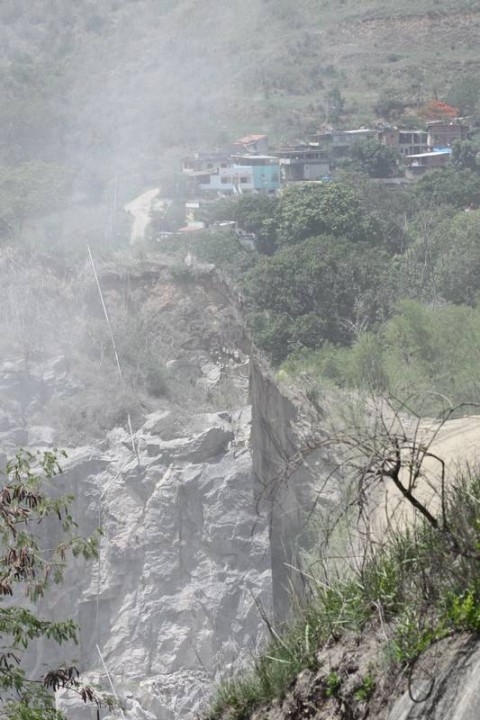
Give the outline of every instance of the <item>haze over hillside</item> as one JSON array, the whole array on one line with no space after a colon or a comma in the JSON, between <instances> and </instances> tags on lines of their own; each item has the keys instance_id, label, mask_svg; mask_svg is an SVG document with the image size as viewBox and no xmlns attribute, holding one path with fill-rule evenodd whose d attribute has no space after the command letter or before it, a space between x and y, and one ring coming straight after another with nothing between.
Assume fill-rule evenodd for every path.
<instances>
[{"instance_id":1,"label":"haze over hillside","mask_svg":"<svg viewBox=\"0 0 480 720\"><path fill-rule=\"evenodd\" d=\"M0 0L0 674L0 720L60 720L56 700L70 720L107 720L120 716L75 677L121 697L129 720L384 720L480 718L480 556L480 197L480 1L471 0ZM60 473L57 456L65 473L46 498L42 484ZM58 546L48 515L67 532ZM87 559L64 561L69 546ZM63 490L72 496L72 526L68 502L56 499Z\"/></svg>"},{"instance_id":2,"label":"haze over hillside","mask_svg":"<svg viewBox=\"0 0 480 720\"><path fill-rule=\"evenodd\" d=\"M36 159L64 163L103 177L121 169L148 166L159 161L168 146L195 147L224 141L241 132L264 130L276 139L292 139L328 120L366 122L374 117L373 105L386 90L411 107L435 96L444 97L465 77L477 76L480 70L476 47L480 23L480 6L472 0L371 1L345 0L234 0L225 4L216 0L104 0L100 3L88 1L5 0L0 7L0 72L1 122L4 129L0 161L7 162Z\"/></svg>"}]
</instances>

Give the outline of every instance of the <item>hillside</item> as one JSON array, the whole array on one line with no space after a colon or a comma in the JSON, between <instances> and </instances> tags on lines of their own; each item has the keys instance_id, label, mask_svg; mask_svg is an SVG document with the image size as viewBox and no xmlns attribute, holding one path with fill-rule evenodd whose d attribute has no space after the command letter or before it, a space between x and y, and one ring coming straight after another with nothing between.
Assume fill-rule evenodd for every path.
<instances>
[{"instance_id":1,"label":"hillside","mask_svg":"<svg viewBox=\"0 0 480 720\"><path fill-rule=\"evenodd\" d=\"M480 667L480 473L477 471L480 407L480 144L476 136L454 145L447 166L394 189L372 172L368 155L339 162L332 180L291 184L274 193L238 193L197 208L196 226L184 227L188 179L179 173L179 159L187 152L216 147L248 132L265 131L274 143L291 141L332 123L339 129L381 120L421 124L422 106L433 98L455 105L465 115L480 111L480 5L477 0L3 0L0 5L0 472L20 447L55 453L66 447L64 474L55 491L70 492L81 535L103 529L97 555L87 567L78 557L65 571L65 582L36 604L39 614L78 622L78 647L66 644L60 655L42 629L37 649L19 659L34 681L60 657L105 690L118 688L130 720L471 720L469 693L480 708L474 668ZM109 719L60 685L48 684L69 720ZM0 719L27 720L27 714L1 713L11 700L2 690L8 625L0 628ZM433 689L420 710L411 692ZM23 608L21 575L14 603ZM1 562L16 570L10 548ZM23 655L21 634L12 647Z\"/></svg>"},{"instance_id":2,"label":"hillside","mask_svg":"<svg viewBox=\"0 0 480 720\"><path fill-rule=\"evenodd\" d=\"M290 139L318 127L327 117L337 123L369 121L380 92L389 93L414 110L417 105L436 95L443 98L464 78L478 77L480 70L476 47L480 23L480 7L473 0L371 1L249 0L220 3L215 0L200 3L189 0L106 0L102 3L37 1L33 10L27 2L3 2L0 11L0 95L2 99L1 119L6 130L1 150L5 160L15 160L12 144L21 146L19 156L61 161L104 178L120 170L157 169L168 148L205 145L224 141L241 132L263 129L276 139Z\"/></svg>"}]
</instances>

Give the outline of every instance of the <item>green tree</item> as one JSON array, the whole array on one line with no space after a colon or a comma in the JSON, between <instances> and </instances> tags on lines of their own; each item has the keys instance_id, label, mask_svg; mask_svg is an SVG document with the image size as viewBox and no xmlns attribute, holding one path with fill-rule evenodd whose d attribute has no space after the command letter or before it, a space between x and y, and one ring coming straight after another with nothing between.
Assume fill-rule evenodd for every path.
<instances>
[{"instance_id":1,"label":"green tree","mask_svg":"<svg viewBox=\"0 0 480 720\"><path fill-rule=\"evenodd\" d=\"M441 243L435 264L438 292L446 300L455 304L475 305L480 300L480 239L479 234L480 210L467 213L463 212L456 215L445 229L441 237Z\"/></svg>"},{"instance_id":2,"label":"green tree","mask_svg":"<svg viewBox=\"0 0 480 720\"><path fill-rule=\"evenodd\" d=\"M454 142L452 148L452 166L456 169L460 170L467 169L479 172L480 166L478 159L480 148L474 141L466 140L459 140Z\"/></svg>"},{"instance_id":3,"label":"green tree","mask_svg":"<svg viewBox=\"0 0 480 720\"><path fill-rule=\"evenodd\" d=\"M480 208L480 175L470 169L458 170L451 167L443 170L433 170L426 173L417 181L411 191L412 201L425 206L435 206L450 205L457 208Z\"/></svg>"},{"instance_id":4,"label":"green tree","mask_svg":"<svg viewBox=\"0 0 480 720\"><path fill-rule=\"evenodd\" d=\"M256 236L255 244L258 251L264 254L271 254L275 251L276 239L276 215L278 204L278 198L264 194L248 194L237 197L224 198L207 207L202 218L208 223L219 221L235 221L240 229Z\"/></svg>"},{"instance_id":5,"label":"green tree","mask_svg":"<svg viewBox=\"0 0 480 720\"><path fill-rule=\"evenodd\" d=\"M451 207L435 207L429 211L425 210L417 215L412 224L412 232L416 237L402 257L398 257L392 265L392 282L396 282L397 294L401 297L407 297L429 303L449 302L458 305L476 305L480 298L480 245L478 227L480 220L480 210L453 212Z\"/></svg>"},{"instance_id":6,"label":"green tree","mask_svg":"<svg viewBox=\"0 0 480 720\"><path fill-rule=\"evenodd\" d=\"M241 229L247 232L255 234L256 238L255 244L260 253L272 254L275 248L276 232L276 223L275 218L278 205L278 198L269 196L264 194L256 195L244 195L236 200L233 207L233 218Z\"/></svg>"},{"instance_id":7,"label":"green tree","mask_svg":"<svg viewBox=\"0 0 480 720\"><path fill-rule=\"evenodd\" d=\"M96 537L84 539L77 535L75 523L70 513L71 497L48 495L46 490L60 471L57 453L51 451L36 455L20 450L13 459L7 462L0 491L0 595L5 600L0 605L0 717L6 720L59 720L63 716L55 710L54 691L63 686L76 691L84 701L92 701L99 706L102 700L92 688L79 683L77 668L64 666L53 669L40 678L29 677L22 664L22 657L36 641L50 640L59 645L76 640L77 629L73 621L54 621L42 619L31 609L24 607L26 595L30 608L45 594L50 584L62 581L66 561L69 554L90 558L96 555ZM41 543L39 525L46 525L52 538L52 532L57 539L55 547L44 548Z\"/></svg>"},{"instance_id":8,"label":"green tree","mask_svg":"<svg viewBox=\"0 0 480 720\"><path fill-rule=\"evenodd\" d=\"M387 178L399 176L399 158L396 152L391 148L376 140L367 140L355 143L351 150L350 159L351 165L354 169L365 173L371 178Z\"/></svg>"},{"instance_id":9,"label":"green tree","mask_svg":"<svg viewBox=\"0 0 480 720\"><path fill-rule=\"evenodd\" d=\"M348 345L359 331L385 318L391 303L388 270L389 259L387 253L381 249L348 241L344 238L323 237L309 239L293 247L287 247L279 251L271 258L262 258L246 276L245 287L249 307L252 313L254 334L260 345L278 362L298 347L320 348L325 341ZM278 330L277 338L271 328Z\"/></svg>"},{"instance_id":10,"label":"green tree","mask_svg":"<svg viewBox=\"0 0 480 720\"><path fill-rule=\"evenodd\" d=\"M290 245L298 243L310 237L322 235L332 235L338 237L346 237L353 241L379 240L379 223L363 209L360 195L348 184L337 182L325 182L318 184L310 184L292 185L283 192L279 200L277 216L277 237L279 245Z\"/></svg>"},{"instance_id":11,"label":"green tree","mask_svg":"<svg viewBox=\"0 0 480 720\"><path fill-rule=\"evenodd\" d=\"M288 359L285 365L287 372L306 373L314 382L332 380L337 386L372 390L406 403L408 407L421 415L434 415L445 409L445 403L478 402L480 398L480 366L478 362L478 350L480 339L480 309L447 305L429 306L412 300L403 300L397 304L394 314L385 324L361 333L350 348L326 345L314 353L299 353Z\"/></svg>"},{"instance_id":12,"label":"green tree","mask_svg":"<svg viewBox=\"0 0 480 720\"><path fill-rule=\"evenodd\" d=\"M370 218L376 227L375 237L377 238L378 244L385 248L393 255L402 253L410 242L409 233L409 224L405 220L414 213L415 209L410 200L405 189L399 187L394 192L382 183L373 183L362 173L343 172L342 182L349 184L358 196L360 200L362 209L366 217Z\"/></svg>"},{"instance_id":13,"label":"green tree","mask_svg":"<svg viewBox=\"0 0 480 720\"><path fill-rule=\"evenodd\" d=\"M392 282L395 286L397 296L419 300L428 303L435 303L441 301L439 285L438 270L440 259L445 250L445 246L450 242L450 225L452 218L459 212L450 205L438 205L432 204L425 207L420 204L411 216L406 218L409 236L411 241L404 252L393 259L391 268ZM413 206L413 202L407 198L408 205Z\"/></svg>"},{"instance_id":14,"label":"green tree","mask_svg":"<svg viewBox=\"0 0 480 720\"><path fill-rule=\"evenodd\" d=\"M478 350L480 335L480 315L478 310L461 306L427 306L411 301L403 301L399 304L397 314L387 323L381 334L383 354L382 366L388 392L402 399L411 398L410 406L421 414L437 413L443 406L445 397L455 404L459 402L478 402L480 394L480 374L478 360Z\"/></svg>"}]
</instances>

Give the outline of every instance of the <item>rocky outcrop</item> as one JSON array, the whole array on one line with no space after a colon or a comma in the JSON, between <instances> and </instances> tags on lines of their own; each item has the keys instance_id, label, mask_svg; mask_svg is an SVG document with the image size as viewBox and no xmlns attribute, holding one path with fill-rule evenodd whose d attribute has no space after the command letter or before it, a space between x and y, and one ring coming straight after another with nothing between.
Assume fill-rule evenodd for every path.
<instances>
[{"instance_id":1,"label":"rocky outcrop","mask_svg":"<svg viewBox=\"0 0 480 720\"><path fill-rule=\"evenodd\" d=\"M305 553L318 544L319 538L315 536L311 523L317 511L339 506L343 487L339 481L338 462L323 446L320 450L321 440L326 435L322 428L321 410L313 407L304 397L282 390L258 360L253 360L251 369L252 431L253 463L257 501L269 518L272 567L272 587L274 618L280 624L288 620L291 610L305 594Z\"/></svg>"},{"instance_id":2,"label":"rocky outcrop","mask_svg":"<svg viewBox=\"0 0 480 720\"><path fill-rule=\"evenodd\" d=\"M75 496L75 515L83 533L102 527L99 562L86 565L77 561L69 569L64 585L50 594L44 610L56 617L72 616L80 624L79 647L70 652L83 672L98 678L109 691L102 657L116 691L130 703L130 718L142 720L152 717L169 719L200 709L216 676L238 663L238 657L257 645L264 632L258 606L270 607L270 568L268 530L264 519L256 513L253 494L251 456L236 428L247 433L249 416L246 409L236 413L198 414L179 424L172 413L162 411L150 415L134 437L136 452L132 452L131 438L126 431L118 428L109 433L104 448L89 446L69 450L61 485ZM70 719L89 717L90 710L66 698ZM45 644L36 660L38 669L52 663L51 648Z\"/></svg>"},{"instance_id":3,"label":"rocky outcrop","mask_svg":"<svg viewBox=\"0 0 480 720\"><path fill-rule=\"evenodd\" d=\"M244 350L244 329L225 284L210 271L204 277L200 267L196 284L175 283L165 263L153 261L122 273L115 266L103 271L101 281L108 306L132 318L132 328L148 328L148 345L159 337L155 350L166 370L169 392L149 398L141 397L142 408L133 418L133 434L124 419L103 434L89 431L88 423L103 406L113 405L123 389L114 372L112 384L99 385L96 398L84 394L95 374L95 354L88 355L69 333L70 327L91 329L93 322L103 323L94 286L87 285L73 322L70 305L63 315L61 303L56 333L76 346L68 356L58 353L58 343L45 343L33 354L2 356L0 367L0 447L4 458L21 446L41 449L65 446L68 454L57 488L75 496L73 513L83 535L102 529L99 560L90 564L76 559L68 567L64 584L54 587L38 610L56 619L71 617L79 623L79 646L62 647L60 659L74 663L84 675L125 700L130 720L170 720L199 710L204 705L216 680L247 660L265 634L260 608L271 614L271 572L268 520L256 503L251 447L251 411L248 398L248 357ZM59 662L58 647L43 641L29 660L29 669L37 677ZM95 712L73 697L62 695L58 707L67 708L69 720L96 718ZM62 417L82 428L77 445L66 447L69 429L62 426ZM67 407L70 412L60 415L56 410ZM117 328L119 342L124 340Z\"/></svg>"},{"instance_id":4,"label":"rocky outcrop","mask_svg":"<svg viewBox=\"0 0 480 720\"><path fill-rule=\"evenodd\" d=\"M422 659L420 665L429 670L423 672L424 677L411 682L409 687L395 703L388 715L388 720L476 720L480 715L480 691L478 680L480 669L480 644L476 638L459 638L452 642L448 641L433 649Z\"/></svg>"}]
</instances>

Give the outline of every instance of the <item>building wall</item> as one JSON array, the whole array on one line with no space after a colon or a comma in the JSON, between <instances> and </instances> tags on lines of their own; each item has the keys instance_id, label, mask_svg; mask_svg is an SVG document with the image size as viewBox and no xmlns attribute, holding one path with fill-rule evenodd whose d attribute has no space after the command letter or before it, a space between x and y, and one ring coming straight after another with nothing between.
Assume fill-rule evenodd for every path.
<instances>
[{"instance_id":1,"label":"building wall","mask_svg":"<svg viewBox=\"0 0 480 720\"><path fill-rule=\"evenodd\" d=\"M253 171L253 181L255 190L266 192L272 192L278 190L280 187L280 169L278 164L267 164L263 165L254 165L252 169Z\"/></svg>"},{"instance_id":2,"label":"building wall","mask_svg":"<svg viewBox=\"0 0 480 720\"><path fill-rule=\"evenodd\" d=\"M326 176L330 175L330 166L328 162L322 163L313 163L304 165L304 180L319 180Z\"/></svg>"},{"instance_id":3,"label":"building wall","mask_svg":"<svg viewBox=\"0 0 480 720\"><path fill-rule=\"evenodd\" d=\"M330 165L328 161L320 162L303 163L303 162L281 162L281 166L282 176L287 182L311 180L320 180L330 174Z\"/></svg>"},{"instance_id":4,"label":"building wall","mask_svg":"<svg viewBox=\"0 0 480 720\"><path fill-rule=\"evenodd\" d=\"M447 165L450 159L450 155L446 153L439 155L432 154L430 157L416 158L407 159L407 167L413 174L418 175L422 174L428 170L443 168Z\"/></svg>"},{"instance_id":5,"label":"building wall","mask_svg":"<svg viewBox=\"0 0 480 720\"><path fill-rule=\"evenodd\" d=\"M200 183L200 190L222 192L230 193L246 191L251 192L255 187L253 169L247 166L241 166L231 165L226 168L220 168L218 172L211 173L209 176L209 181Z\"/></svg>"},{"instance_id":6,"label":"building wall","mask_svg":"<svg viewBox=\"0 0 480 720\"><path fill-rule=\"evenodd\" d=\"M423 131L408 130L399 130L396 128L388 128L382 132L381 139L382 143L390 147L398 153L403 156L427 152L429 148L427 141L427 133Z\"/></svg>"},{"instance_id":7,"label":"building wall","mask_svg":"<svg viewBox=\"0 0 480 720\"><path fill-rule=\"evenodd\" d=\"M457 124L446 124L444 125L434 125L428 126L428 142L431 147L438 147L449 146L457 140L462 140L468 138L469 127Z\"/></svg>"}]
</instances>

